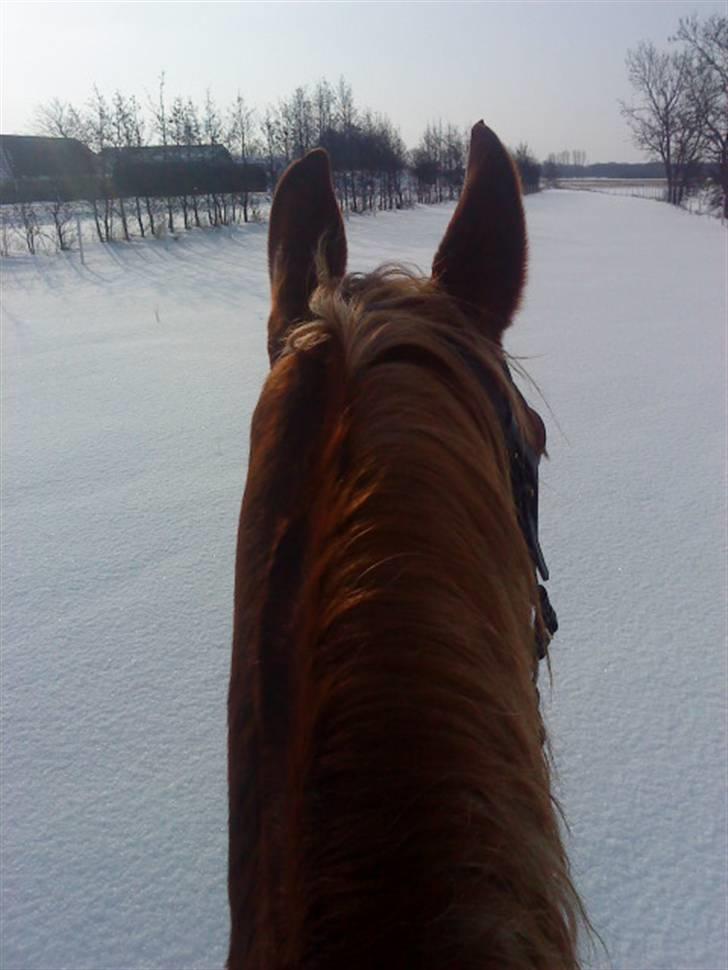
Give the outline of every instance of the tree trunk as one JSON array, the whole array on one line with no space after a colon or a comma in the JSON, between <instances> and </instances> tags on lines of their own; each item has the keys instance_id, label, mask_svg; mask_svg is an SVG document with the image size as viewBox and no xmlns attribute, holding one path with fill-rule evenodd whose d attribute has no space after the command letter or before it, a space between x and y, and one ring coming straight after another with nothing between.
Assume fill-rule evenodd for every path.
<instances>
[{"instance_id":1,"label":"tree trunk","mask_svg":"<svg viewBox=\"0 0 728 970\"><path fill-rule=\"evenodd\" d=\"M156 235L156 231L154 215L152 207L150 197L145 197L145 202L150 226L150 230L153 236Z\"/></svg>"},{"instance_id":2,"label":"tree trunk","mask_svg":"<svg viewBox=\"0 0 728 970\"><path fill-rule=\"evenodd\" d=\"M720 161L718 175L723 197L723 217L728 219L728 146L723 149Z\"/></svg>"},{"instance_id":3,"label":"tree trunk","mask_svg":"<svg viewBox=\"0 0 728 970\"><path fill-rule=\"evenodd\" d=\"M145 236L145 232L142 214L141 209L141 201L138 195L135 199L135 204L137 221L142 238L146 237Z\"/></svg>"},{"instance_id":4,"label":"tree trunk","mask_svg":"<svg viewBox=\"0 0 728 970\"><path fill-rule=\"evenodd\" d=\"M113 208L112 201L107 195L104 200L104 226L105 238L107 242L111 240L113 236Z\"/></svg>"},{"instance_id":5,"label":"tree trunk","mask_svg":"<svg viewBox=\"0 0 728 970\"><path fill-rule=\"evenodd\" d=\"M129 241L130 237L129 235L128 224L123 198L119 197L119 208L120 216L122 223L122 228L125 241Z\"/></svg>"},{"instance_id":6,"label":"tree trunk","mask_svg":"<svg viewBox=\"0 0 728 970\"><path fill-rule=\"evenodd\" d=\"M96 229L99 241L103 243L105 241L102 229L99 213L97 201L96 199L91 200Z\"/></svg>"}]
</instances>

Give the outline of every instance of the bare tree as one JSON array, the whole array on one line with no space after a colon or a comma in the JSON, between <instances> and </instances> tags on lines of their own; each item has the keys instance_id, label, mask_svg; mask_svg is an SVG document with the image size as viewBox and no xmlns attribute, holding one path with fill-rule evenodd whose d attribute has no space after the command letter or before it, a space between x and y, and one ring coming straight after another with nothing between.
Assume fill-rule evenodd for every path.
<instances>
[{"instance_id":1,"label":"bare tree","mask_svg":"<svg viewBox=\"0 0 728 970\"><path fill-rule=\"evenodd\" d=\"M38 220L37 213L32 203L22 202L13 207L13 222L23 237L28 251L32 255L36 255L38 242L41 236L41 229Z\"/></svg>"},{"instance_id":2,"label":"bare tree","mask_svg":"<svg viewBox=\"0 0 728 970\"><path fill-rule=\"evenodd\" d=\"M111 117L111 140L114 148L123 148L127 143L127 134L129 127L126 100L117 89L112 100L113 113ZM122 189L119 193L118 202L119 206L118 210L122 225L123 237L128 242L130 238L127 218Z\"/></svg>"},{"instance_id":3,"label":"bare tree","mask_svg":"<svg viewBox=\"0 0 728 970\"><path fill-rule=\"evenodd\" d=\"M542 166L542 174L547 184L552 187L557 186L559 175L559 167L556 155L552 152L544 162Z\"/></svg>"},{"instance_id":4,"label":"bare tree","mask_svg":"<svg viewBox=\"0 0 728 970\"><path fill-rule=\"evenodd\" d=\"M73 238L72 224L74 217L74 211L71 204L60 199L56 199L48 204L46 208L54 227L56 243L60 251L67 251L71 249Z\"/></svg>"},{"instance_id":5,"label":"bare tree","mask_svg":"<svg viewBox=\"0 0 728 970\"><path fill-rule=\"evenodd\" d=\"M314 89L312 107L314 137L317 144L322 146L328 132L334 127L336 94L329 82L324 78L319 81Z\"/></svg>"},{"instance_id":6,"label":"bare tree","mask_svg":"<svg viewBox=\"0 0 728 970\"><path fill-rule=\"evenodd\" d=\"M127 100L125 120L125 134L127 147L139 148L144 145L145 137L145 122L143 118L141 106L133 94ZM149 195L145 193L144 200L151 233L155 235L155 221L154 208ZM137 221L142 237L145 236L144 222L141 210L141 201L137 195L135 199Z\"/></svg>"},{"instance_id":7,"label":"bare tree","mask_svg":"<svg viewBox=\"0 0 728 970\"><path fill-rule=\"evenodd\" d=\"M296 157L301 157L314 146L314 126L313 107L308 92L305 87L299 86L295 90L290 103L290 114L293 131L293 148Z\"/></svg>"},{"instance_id":8,"label":"bare tree","mask_svg":"<svg viewBox=\"0 0 728 970\"><path fill-rule=\"evenodd\" d=\"M641 42L635 50L628 52L626 62L630 82L640 100L634 105L621 104L621 110L631 129L635 143L643 150L660 158L665 168L669 202L679 204L682 198L685 174L700 157L703 140L697 116L690 103L689 92L693 80L690 57L683 51L661 52L651 43Z\"/></svg>"},{"instance_id":9,"label":"bare tree","mask_svg":"<svg viewBox=\"0 0 728 970\"><path fill-rule=\"evenodd\" d=\"M541 167L537 160L532 154L527 143L523 142L517 146L516 151L511 153L517 166L521 180L523 190L526 194L539 191L540 187Z\"/></svg>"},{"instance_id":10,"label":"bare tree","mask_svg":"<svg viewBox=\"0 0 728 970\"><path fill-rule=\"evenodd\" d=\"M417 184L418 201L426 203L443 201L446 195L450 199L456 198L460 191L464 176L465 140L453 125L444 126L441 120L436 123L428 123L419 144L412 153L412 162Z\"/></svg>"},{"instance_id":11,"label":"bare tree","mask_svg":"<svg viewBox=\"0 0 728 970\"><path fill-rule=\"evenodd\" d=\"M161 140L163 148L163 159L166 170L167 166L167 147L170 143L170 128L165 93L166 81L165 72L161 71L159 78L158 93L156 104L149 99L150 107L154 121L154 127ZM174 232L174 207L172 197L166 197L167 225L170 232Z\"/></svg>"},{"instance_id":12,"label":"bare tree","mask_svg":"<svg viewBox=\"0 0 728 970\"><path fill-rule=\"evenodd\" d=\"M10 206L4 205L0 207L0 257L7 257L10 253L10 240L15 228L12 218L13 214Z\"/></svg>"},{"instance_id":13,"label":"bare tree","mask_svg":"<svg viewBox=\"0 0 728 970\"><path fill-rule=\"evenodd\" d=\"M702 180L702 170L706 147L706 113L708 101L707 78L702 72L697 71L695 62L690 58L688 69L688 88L678 113L679 123L675 139L675 161L677 176L676 197L675 201L680 204L693 185Z\"/></svg>"},{"instance_id":14,"label":"bare tree","mask_svg":"<svg viewBox=\"0 0 728 970\"><path fill-rule=\"evenodd\" d=\"M276 181L278 165L277 160L279 154L280 136L279 132L280 126L279 119L276 117L274 109L269 106L266 108L262 123L262 127L267 165L267 174L269 183L271 190L274 186Z\"/></svg>"},{"instance_id":15,"label":"bare tree","mask_svg":"<svg viewBox=\"0 0 728 970\"><path fill-rule=\"evenodd\" d=\"M112 132L112 121L108 103L95 84L93 94L88 103L88 113L86 127L89 145L95 152L102 153L111 142ZM100 241L107 242L111 240L113 235L113 208L109 180L105 171L100 181L100 186L104 204L103 211L103 230L99 212L97 192L91 200L97 231Z\"/></svg>"},{"instance_id":16,"label":"bare tree","mask_svg":"<svg viewBox=\"0 0 728 970\"><path fill-rule=\"evenodd\" d=\"M214 145L221 144L224 136L224 130L223 123L209 88L206 93L202 126L204 137L207 144ZM210 224L215 226L228 223L227 217L224 192L221 199L216 192L207 195L208 217Z\"/></svg>"},{"instance_id":17,"label":"bare tree","mask_svg":"<svg viewBox=\"0 0 728 970\"><path fill-rule=\"evenodd\" d=\"M689 97L693 110L700 121L704 138L704 160L715 169L716 179L720 185L723 199L723 215L728 218L728 17L713 14L702 22L695 15L680 20L677 33L673 40L683 43L692 63L692 81Z\"/></svg>"},{"instance_id":18,"label":"bare tree","mask_svg":"<svg viewBox=\"0 0 728 970\"><path fill-rule=\"evenodd\" d=\"M169 122L169 126L171 134L171 139L176 146L182 146L187 144L186 138L187 128L186 108L181 96L176 96L172 103ZM183 218L183 223L186 230L190 228L189 211L189 203L186 191L183 191L180 197L182 206Z\"/></svg>"},{"instance_id":19,"label":"bare tree","mask_svg":"<svg viewBox=\"0 0 728 970\"><path fill-rule=\"evenodd\" d=\"M255 125L254 121L255 111L247 105L239 91L231 109L228 136L233 153L238 155L242 169L243 181L243 190L241 196L241 201L243 212L243 220L246 224L249 220L249 209L248 166L251 154L255 147L254 141Z\"/></svg>"},{"instance_id":20,"label":"bare tree","mask_svg":"<svg viewBox=\"0 0 728 970\"><path fill-rule=\"evenodd\" d=\"M464 181L467 140L457 127L448 123L445 130L445 153L444 157L445 165L445 177L448 187L449 197L452 201L459 196Z\"/></svg>"},{"instance_id":21,"label":"bare tree","mask_svg":"<svg viewBox=\"0 0 728 970\"><path fill-rule=\"evenodd\" d=\"M87 142L87 130L85 122L77 110L70 104L55 98L47 104L39 106L36 110L36 128L40 133L54 137L75 138L85 143Z\"/></svg>"},{"instance_id":22,"label":"bare tree","mask_svg":"<svg viewBox=\"0 0 728 970\"><path fill-rule=\"evenodd\" d=\"M341 76L339 80L336 92L336 122L340 137L341 146L340 185L343 190L343 209L357 211L356 188L353 172L356 167L356 160L354 156L353 143L357 120L357 114L351 85Z\"/></svg>"},{"instance_id":23,"label":"bare tree","mask_svg":"<svg viewBox=\"0 0 728 970\"><path fill-rule=\"evenodd\" d=\"M185 105L184 122L184 143L188 145L196 145L200 144L201 137L200 132L200 124L196 107L189 97ZM194 218L196 227L200 229L201 225L199 213L197 194L193 192L191 200Z\"/></svg>"},{"instance_id":24,"label":"bare tree","mask_svg":"<svg viewBox=\"0 0 728 970\"><path fill-rule=\"evenodd\" d=\"M404 207L403 178L406 168L407 152L400 133L387 117L378 117L376 134L379 146L380 164L380 208L394 209ZM457 129L452 129L452 141L449 145L454 158L457 152Z\"/></svg>"},{"instance_id":25,"label":"bare tree","mask_svg":"<svg viewBox=\"0 0 728 970\"><path fill-rule=\"evenodd\" d=\"M126 102L126 109L124 117L124 127L125 143L128 148L140 148L144 142L144 123L141 113L141 107L133 94ZM135 200L136 217L141 236L145 237L145 230L141 207L141 200L137 194ZM150 198L146 195L145 204L152 234L154 234L154 218Z\"/></svg>"}]
</instances>

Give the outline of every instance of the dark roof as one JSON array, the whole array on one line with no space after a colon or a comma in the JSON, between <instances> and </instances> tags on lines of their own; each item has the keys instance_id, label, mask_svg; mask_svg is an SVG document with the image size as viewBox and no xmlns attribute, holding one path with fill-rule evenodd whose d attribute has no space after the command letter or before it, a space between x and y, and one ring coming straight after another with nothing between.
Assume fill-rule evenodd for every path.
<instances>
[{"instance_id":1,"label":"dark roof","mask_svg":"<svg viewBox=\"0 0 728 970\"><path fill-rule=\"evenodd\" d=\"M190 162L211 161L228 163L232 161L229 151L223 146L216 143L206 145L163 145L131 147L106 148L102 150L100 154L102 158L113 162L124 161L131 161L146 164L155 164L167 162Z\"/></svg>"},{"instance_id":2,"label":"dark roof","mask_svg":"<svg viewBox=\"0 0 728 970\"><path fill-rule=\"evenodd\" d=\"M52 177L93 173L95 168L95 155L77 139L16 135L0 135L0 177L13 179Z\"/></svg>"}]
</instances>

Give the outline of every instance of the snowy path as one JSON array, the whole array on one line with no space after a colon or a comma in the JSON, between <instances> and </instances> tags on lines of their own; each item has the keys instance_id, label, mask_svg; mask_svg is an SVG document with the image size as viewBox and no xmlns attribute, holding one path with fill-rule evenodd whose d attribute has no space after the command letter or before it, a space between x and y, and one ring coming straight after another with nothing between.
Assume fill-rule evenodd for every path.
<instances>
[{"instance_id":1,"label":"snowy path","mask_svg":"<svg viewBox=\"0 0 728 970\"><path fill-rule=\"evenodd\" d=\"M247 426L265 368L265 226L244 231L89 250L84 268L76 256L11 260L2 268L3 579L1 881L0 966L5 970L127 970L220 967L224 961L227 927L225 884L225 711L235 530L247 454ZM555 416L547 420L552 461L543 472L542 537L562 628L553 649L554 687L545 693L576 877L611 959L598 954L594 965L625 970L718 970L726 965L725 362L725 228L653 202L584 193L552 192L527 199L532 265L527 301L509 339L510 350L524 355ZM352 269L398 258L427 267L451 210L440 207L349 222Z\"/></svg>"}]
</instances>

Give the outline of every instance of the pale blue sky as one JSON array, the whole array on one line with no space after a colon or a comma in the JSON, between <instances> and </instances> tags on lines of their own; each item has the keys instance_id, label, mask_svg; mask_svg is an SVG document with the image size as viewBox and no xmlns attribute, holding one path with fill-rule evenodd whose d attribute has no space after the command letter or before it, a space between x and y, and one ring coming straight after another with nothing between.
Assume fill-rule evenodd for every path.
<instances>
[{"instance_id":1,"label":"pale blue sky","mask_svg":"<svg viewBox=\"0 0 728 970\"><path fill-rule=\"evenodd\" d=\"M165 70L170 98L178 93L202 102L207 86L221 105L230 102L239 88L250 104L262 108L291 92L298 84L311 84L324 75L334 83L342 73L352 85L357 105L388 113L412 148L429 119L470 125L482 117L511 146L525 139L539 158L566 148L586 150L589 161L636 160L642 156L632 147L616 102L630 95L624 68L625 51L644 38L664 45L682 16L727 11L721 0L665 0L589 2L373 2L39 3L2 0L0 25L2 70L0 127L5 133L33 132L35 106L56 97L81 105L95 83L108 96L117 88L146 102L146 92L154 93L160 71Z\"/></svg>"}]
</instances>

